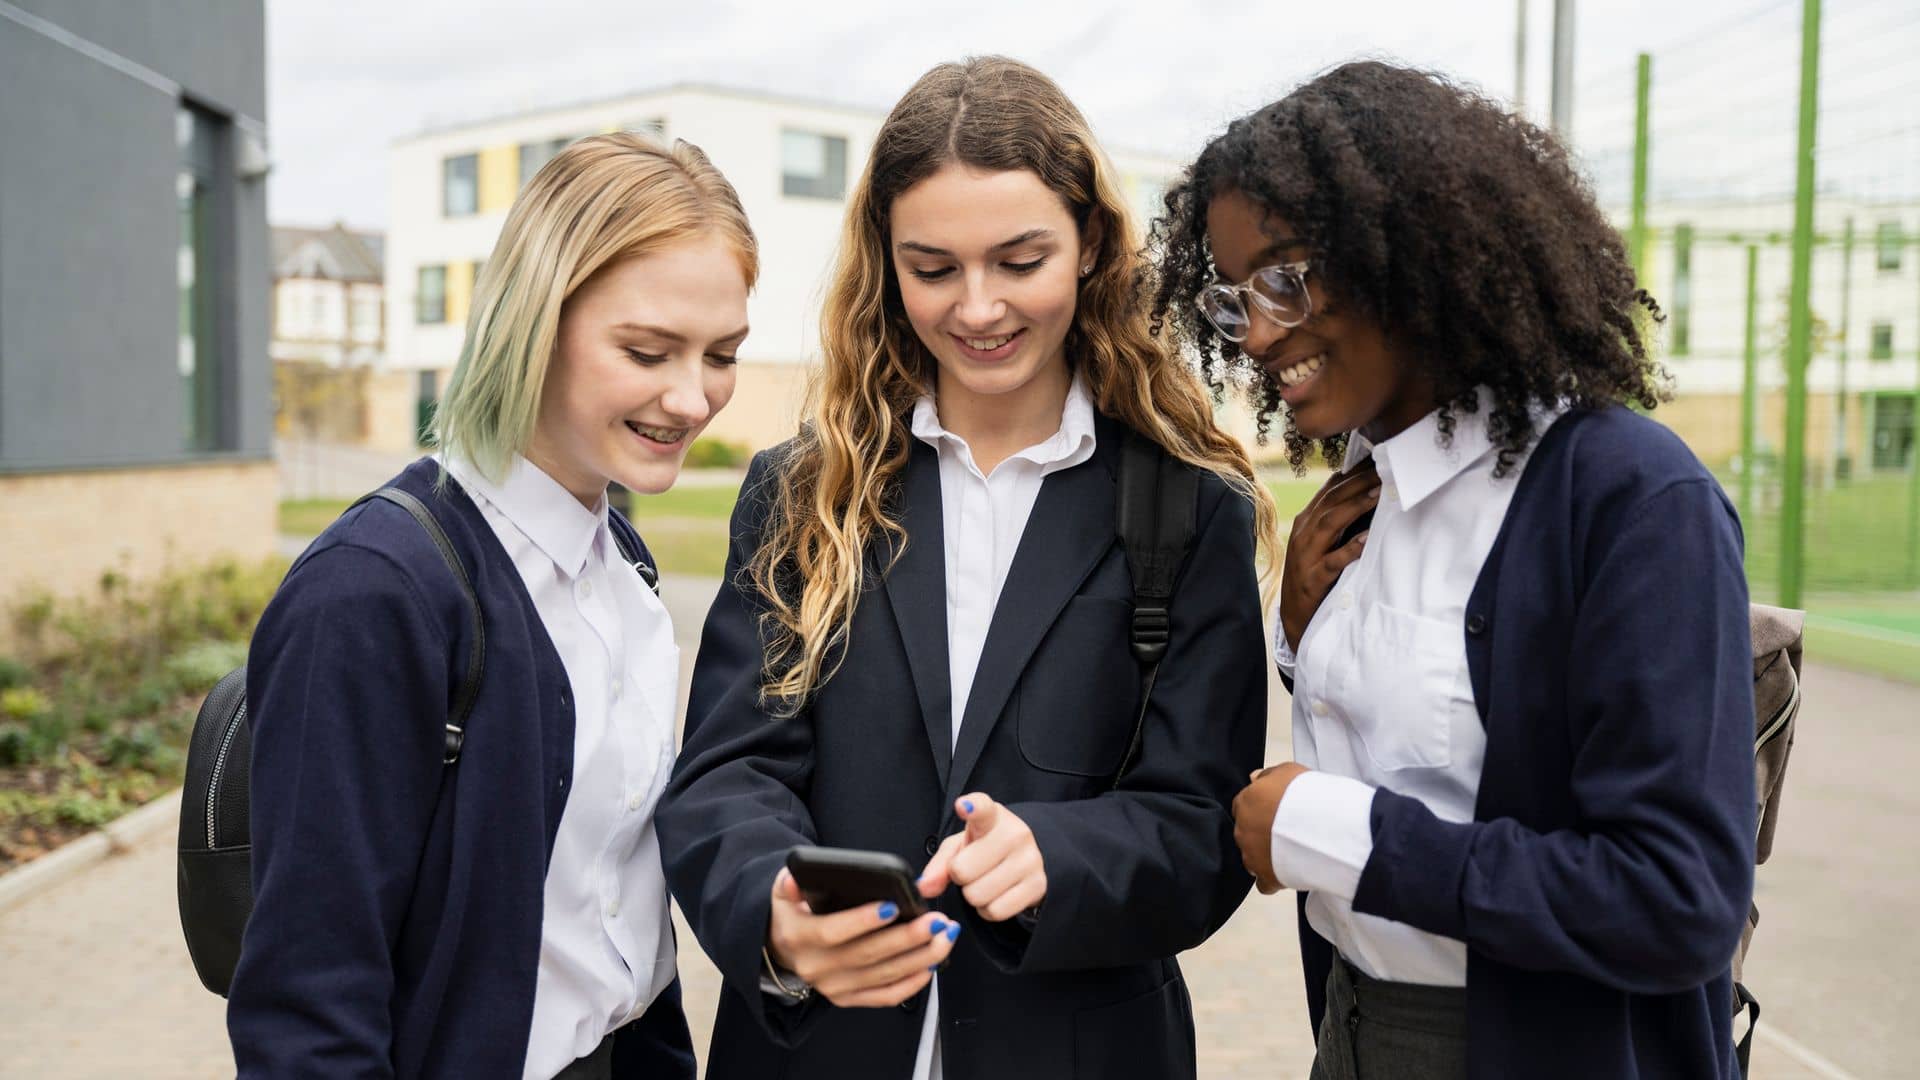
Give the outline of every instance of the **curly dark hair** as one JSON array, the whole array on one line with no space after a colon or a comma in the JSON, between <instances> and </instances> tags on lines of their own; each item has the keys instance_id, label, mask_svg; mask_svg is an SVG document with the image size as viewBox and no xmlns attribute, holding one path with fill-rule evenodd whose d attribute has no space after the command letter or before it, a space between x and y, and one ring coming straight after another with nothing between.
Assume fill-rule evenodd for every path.
<instances>
[{"instance_id":1,"label":"curly dark hair","mask_svg":"<svg viewBox=\"0 0 1920 1080\"><path fill-rule=\"evenodd\" d=\"M1238 191L1306 237L1316 272L1337 304L1376 323L1401 360L1433 380L1442 441L1451 441L1456 413L1479 410L1478 386L1491 389L1490 435L1499 452L1495 475L1505 475L1532 438L1531 406L1562 401L1579 409L1630 401L1650 410L1669 396L1666 373L1647 352L1647 320L1660 320L1660 308L1638 285L1624 245L1555 137L1483 96L1436 74L1378 62L1351 62L1324 73L1273 104L1232 122L1167 193L1151 237L1160 264L1151 324L1157 335L1169 324L1197 350L1201 369L1219 399L1234 368L1251 369L1260 439L1264 443L1282 403L1275 382L1199 314L1192 299L1216 277L1206 236L1208 201L1222 192ZM1288 460L1299 472L1312 448L1288 414L1283 431ZM1337 464L1346 440L1322 440L1322 453Z\"/></svg>"}]
</instances>

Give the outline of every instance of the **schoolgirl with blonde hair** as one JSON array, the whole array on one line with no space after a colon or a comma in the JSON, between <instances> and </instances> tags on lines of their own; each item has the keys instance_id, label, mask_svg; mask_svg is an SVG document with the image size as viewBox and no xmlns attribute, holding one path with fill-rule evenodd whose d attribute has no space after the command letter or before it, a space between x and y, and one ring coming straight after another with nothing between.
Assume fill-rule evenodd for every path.
<instances>
[{"instance_id":1,"label":"schoolgirl with blonde hair","mask_svg":"<svg viewBox=\"0 0 1920 1080\"><path fill-rule=\"evenodd\" d=\"M634 527L605 499L610 481L643 495L668 489L691 442L730 399L759 254L737 194L697 147L617 133L579 140L554 157L517 196L476 288L460 359L432 426L439 453L416 461L387 485L401 496L357 503L297 559L251 643L253 910L231 992L229 1026L240 1076L694 1077L694 1060L675 976L675 950L651 813L673 762L678 660L669 616L652 589L653 562ZM440 537L403 507L425 511Z\"/></svg>"}]
</instances>

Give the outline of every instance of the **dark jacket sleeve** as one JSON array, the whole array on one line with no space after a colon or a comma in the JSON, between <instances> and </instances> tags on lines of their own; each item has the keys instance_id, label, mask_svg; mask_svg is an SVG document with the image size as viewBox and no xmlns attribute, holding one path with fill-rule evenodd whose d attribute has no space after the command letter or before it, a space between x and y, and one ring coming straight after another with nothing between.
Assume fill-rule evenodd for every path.
<instances>
[{"instance_id":1,"label":"dark jacket sleeve","mask_svg":"<svg viewBox=\"0 0 1920 1080\"><path fill-rule=\"evenodd\" d=\"M813 735L810 713L775 721L760 707L758 694L764 653L758 617L763 607L743 571L759 544L768 506L765 490L774 460L769 452L755 456L732 519L725 577L705 623L691 684L682 752L654 817L668 883L692 930L733 992L758 1005L761 1022L777 1044L792 1046L817 1008L816 1000L796 1006L759 990L772 884L791 846L814 843L814 827L805 801L812 770Z\"/></svg>"},{"instance_id":2,"label":"dark jacket sleeve","mask_svg":"<svg viewBox=\"0 0 1920 1080\"><path fill-rule=\"evenodd\" d=\"M1418 801L1380 789L1372 806L1374 847L1354 897L1354 908L1465 941L1470 949L1515 968L1572 973L1631 993L1672 993L1695 987L1726 971L1746 917L1754 881L1753 713L1747 594L1737 520L1711 480L1703 477L1668 484L1608 525L1588 547L1568 666L1565 722L1573 747L1572 794L1581 828L1539 832L1510 819L1463 824L1440 821Z\"/></svg>"},{"instance_id":3,"label":"dark jacket sleeve","mask_svg":"<svg viewBox=\"0 0 1920 1080\"><path fill-rule=\"evenodd\" d=\"M1090 799L1064 802L1019 802L1008 806L1033 829L1048 879L1043 911L1025 942L1008 924L987 924L970 908L962 909L989 955L1009 970L1028 972L1123 965L1167 957L1198 945L1226 922L1251 886L1233 839L1232 801L1259 763L1265 743L1266 661L1255 561L1252 504L1218 486L1221 493L1202 523L1172 600L1170 641L1148 703L1139 758L1116 789Z\"/></svg>"},{"instance_id":4,"label":"dark jacket sleeve","mask_svg":"<svg viewBox=\"0 0 1920 1080\"><path fill-rule=\"evenodd\" d=\"M393 954L442 776L442 731L448 707L449 646L405 571L380 552L344 544L315 552L293 570L262 617L250 647L247 690L252 728L250 803L254 904L230 994L228 1024L240 1077L391 1077Z\"/></svg>"}]
</instances>

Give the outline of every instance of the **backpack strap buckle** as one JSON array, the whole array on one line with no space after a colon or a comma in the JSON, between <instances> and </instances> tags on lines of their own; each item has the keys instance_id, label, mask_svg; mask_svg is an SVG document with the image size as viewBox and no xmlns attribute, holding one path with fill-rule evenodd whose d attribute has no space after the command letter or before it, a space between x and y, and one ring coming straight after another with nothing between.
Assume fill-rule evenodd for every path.
<instances>
[{"instance_id":1,"label":"backpack strap buckle","mask_svg":"<svg viewBox=\"0 0 1920 1080\"><path fill-rule=\"evenodd\" d=\"M1130 645L1135 658L1143 664L1156 663L1164 657L1170 638L1170 617L1165 602L1138 602L1133 610L1130 628Z\"/></svg>"}]
</instances>

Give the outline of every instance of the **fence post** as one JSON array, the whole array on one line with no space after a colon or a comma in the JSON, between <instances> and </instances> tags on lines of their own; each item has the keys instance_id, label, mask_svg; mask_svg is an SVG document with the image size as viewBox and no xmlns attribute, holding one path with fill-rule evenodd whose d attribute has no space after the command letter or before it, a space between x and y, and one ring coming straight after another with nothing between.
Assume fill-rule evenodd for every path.
<instances>
[{"instance_id":1,"label":"fence post","mask_svg":"<svg viewBox=\"0 0 1920 1080\"><path fill-rule=\"evenodd\" d=\"M1814 219L1815 167L1814 151L1818 104L1820 0L1803 0L1802 45L1796 161L1796 186L1787 357L1787 386L1781 527L1779 604L1788 607L1802 607L1804 561L1805 439L1806 383L1811 331L1809 300Z\"/></svg>"},{"instance_id":2,"label":"fence post","mask_svg":"<svg viewBox=\"0 0 1920 1080\"><path fill-rule=\"evenodd\" d=\"M1631 213L1628 237L1630 261L1639 283L1645 288L1647 271L1645 260L1647 244L1647 196L1650 148L1650 108L1651 54L1642 51L1637 58L1635 131L1634 138Z\"/></svg>"},{"instance_id":3,"label":"fence post","mask_svg":"<svg viewBox=\"0 0 1920 1080\"><path fill-rule=\"evenodd\" d=\"M1744 334L1739 497L1739 509L1744 526L1751 531L1754 525L1754 473L1756 448L1758 356L1757 343L1757 270L1759 249L1757 244L1749 243L1746 247L1746 297Z\"/></svg>"}]
</instances>

